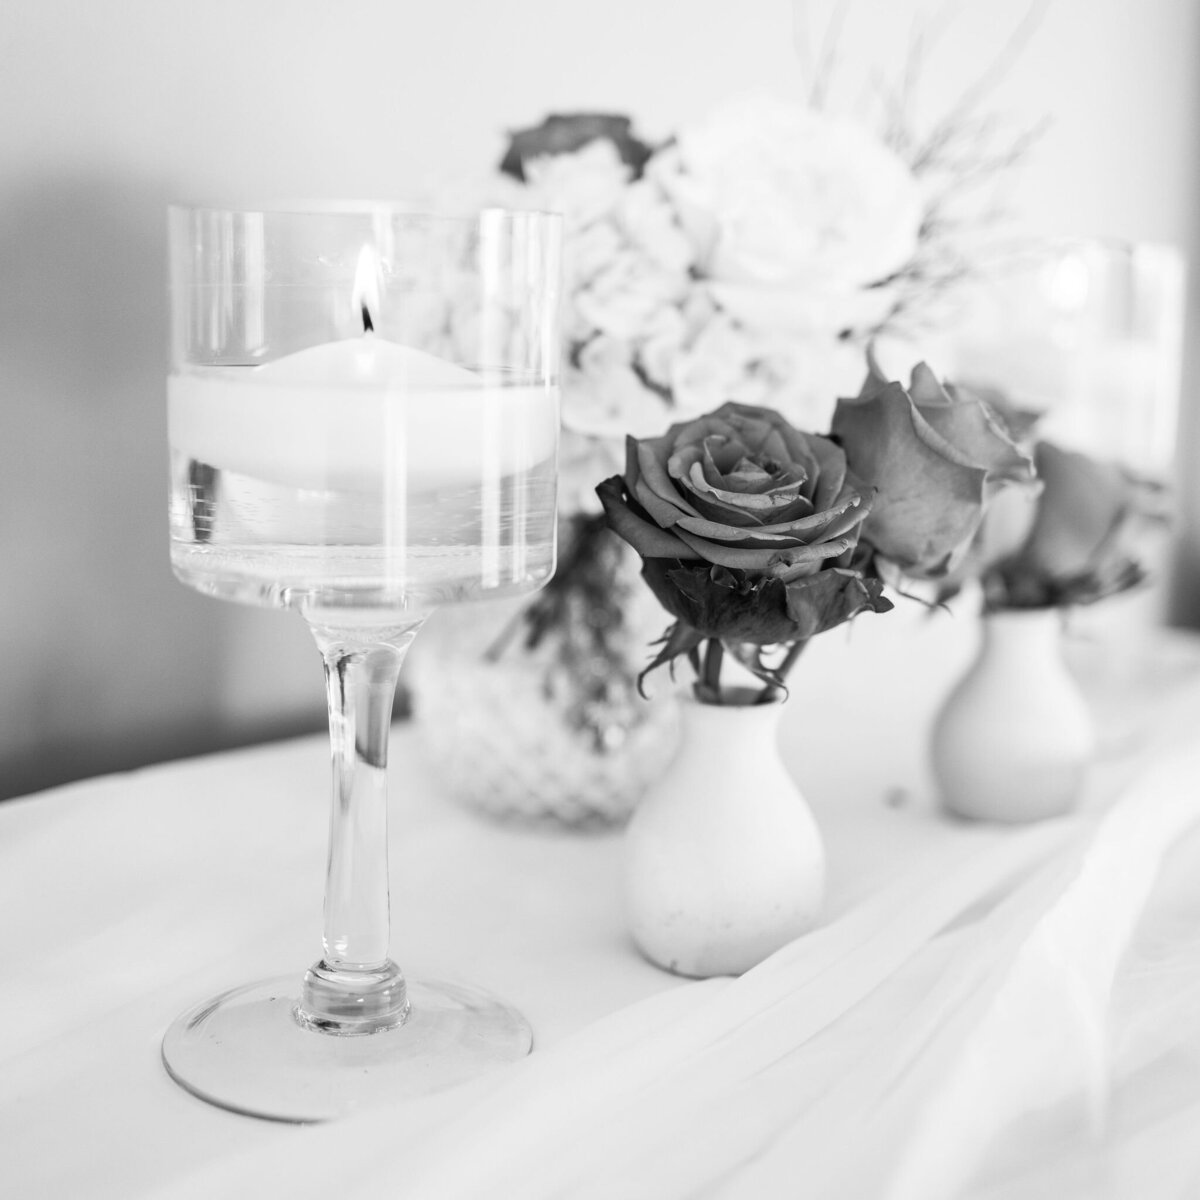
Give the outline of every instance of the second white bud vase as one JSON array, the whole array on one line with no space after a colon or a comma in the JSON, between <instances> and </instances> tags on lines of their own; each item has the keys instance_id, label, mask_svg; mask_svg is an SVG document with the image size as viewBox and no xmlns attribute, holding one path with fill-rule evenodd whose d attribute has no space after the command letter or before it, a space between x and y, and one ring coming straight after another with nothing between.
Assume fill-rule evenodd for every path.
<instances>
[{"instance_id":1,"label":"second white bud vase","mask_svg":"<svg viewBox=\"0 0 1200 1200\"><path fill-rule=\"evenodd\" d=\"M681 703L681 741L674 762L642 798L625 832L626 904L632 937L645 957L673 972L692 977L740 974L813 927L819 916L825 889L825 860L821 836L807 804L783 764L776 745L782 702L754 705L707 705L688 697Z\"/></svg>"},{"instance_id":2,"label":"second white bud vase","mask_svg":"<svg viewBox=\"0 0 1200 1200\"><path fill-rule=\"evenodd\" d=\"M1078 799L1095 752L1094 720L1082 695L1061 654L1062 614L1058 609L1013 609L986 614L982 620L982 642L977 658L943 704L932 729L932 767L944 810L967 819L1019 823L1059 816L1071 810Z\"/></svg>"}]
</instances>

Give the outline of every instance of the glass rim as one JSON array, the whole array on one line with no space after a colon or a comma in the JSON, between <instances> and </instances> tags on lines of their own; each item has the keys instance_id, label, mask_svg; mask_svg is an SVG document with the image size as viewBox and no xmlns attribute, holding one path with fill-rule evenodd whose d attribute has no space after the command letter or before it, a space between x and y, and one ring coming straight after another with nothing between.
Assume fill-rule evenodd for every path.
<instances>
[{"instance_id":1,"label":"glass rim","mask_svg":"<svg viewBox=\"0 0 1200 1200\"><path fill-rule=\"evenodd\" d=\"M1016 240L1015 257L1024 261L1049 258L1066 253L1099 253L1115 258L1154 258L1185 263L1187 256L1180 244L1168 240L1146 239L1117 235L1078 233L1061 234L1039 234Z\"/></svg>"},{"instance_id":2,"label":"glass rim","mask_svg":"<svg viewBox=\"0 0 1200 1200\"><path fill-rule=\"evenodd\" d=\"M517 208L494 204L437 211L424 204L396 200L300 198L296 199L282 198L253 203L243 202L236 203L172 201L166 205L168 215L219 214L238 216L294 216L368 218L406 218L449 223L474 223L485 217L520 218L541 218L560 223L564 217L560 210L536 208Z\"/></svg>"}]
</instances>

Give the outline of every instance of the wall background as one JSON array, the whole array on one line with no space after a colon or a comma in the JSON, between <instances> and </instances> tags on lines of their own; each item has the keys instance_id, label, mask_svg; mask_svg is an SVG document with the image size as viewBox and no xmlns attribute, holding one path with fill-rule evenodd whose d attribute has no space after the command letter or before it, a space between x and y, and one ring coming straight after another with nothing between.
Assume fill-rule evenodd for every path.
<instances>
[{"instance_id":1,"label":"wall background","mask_svg":"<svg viewBox=\"0 0 1200 1200\"><path fill-rule=\"evenodd\" d=\"M919 110L934 119L967 87L1028 10L1024 1L815 0L794 6L786 0L611 0L591 7L550 0L447 0L418 6L378 0L8 0L0 30L0 632L0 798L86 774L323 724L320 666L299 619L210 602L172 581L166 551L164 207L169 200L267 196L406 196L432 177L485 168L500 156L504 130L536 122L546 111L597 108L629 112L652 138L730 94L755 89L798 98L804 93L795 32L799 16L818 39L831 14L846 9L838 93L852 102L874 66L893 70L921 14L952 18L922 77ZM992 104L1028 123L1048 113L1055 123L1012 184L1010 202L1030 229L1175 242L1197 260L1200 6L1191 0L1058 0L1047 5L1034 38L997 89ZM1200 486L1187 485L1179 589L1186 603L1200 577ZM1200 416L1185 395L1185 444L1200 445Z\"/></svg>"}]
</instances>

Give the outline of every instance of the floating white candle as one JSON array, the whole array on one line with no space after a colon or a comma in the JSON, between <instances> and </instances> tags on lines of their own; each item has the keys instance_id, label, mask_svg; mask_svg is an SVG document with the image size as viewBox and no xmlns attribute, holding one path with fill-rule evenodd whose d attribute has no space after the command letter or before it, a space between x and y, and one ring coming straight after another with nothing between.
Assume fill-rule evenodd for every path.
<instances>
[{"instance_id":1,"label":"floating white candle","mask_svg":"<svg viewBox=\"0 0 1200 1200\"><path fill-rule=\"evenodd\" d=\"M174 450L203 464L270 482L310 489L370 490L384 482L416 492L473 484L529 468L554 454L557 396L554 388L504 386L433 355L370 335L317 346L257 367L221 368L174 376L169 383L169 436Z\"/></svg>"}]
</instances>

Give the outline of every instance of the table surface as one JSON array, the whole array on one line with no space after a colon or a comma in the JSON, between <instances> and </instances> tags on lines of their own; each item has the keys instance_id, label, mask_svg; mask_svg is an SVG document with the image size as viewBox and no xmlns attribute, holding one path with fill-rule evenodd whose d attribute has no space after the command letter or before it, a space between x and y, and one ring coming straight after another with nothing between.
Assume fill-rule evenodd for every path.
<instances>
[{"instance_id":1,"label":"table surface","mask_svg":"<svg viewBox=\"0 0 1200 1200\"><path fill-rule=\"evenodd\" d=\"M1179 1196L1200 1194L1200 1028L1200 849L1186 833L1200 812L1200 766L1190 732L1200 717L1200 641L1156 630L1122 669L1091 647L1092 687L1108 746L1079 817L1018 830L978 827L946 821L932 809L923 735L937 700L970 653L971 634L926 621L887 643L880 632L827 642L789 703L780 744L827 838L831 878L823 928L739 980L681 981L642 960L626 937L620 902L621 834L494 824L444 798L421 753L419 724L394 727L391 844L394 953L410 976L475 982L524 1011L535 1029L535 1055L474 1085L322 1126L294 1127L233 1115L200 1102L169 1081L158 1058L163 1029L192 1002L246 980L303 968L318 955L327 821L328 755L324 738L304 738L87 781L0 805L0 891L9 929L0 998L0 1195L18 1197L347 1196L765 1196L798 1194L799 1178L826 1196ZM1131 974L1128 946L1152 939Z\"/></svg>"}]
</instances>

